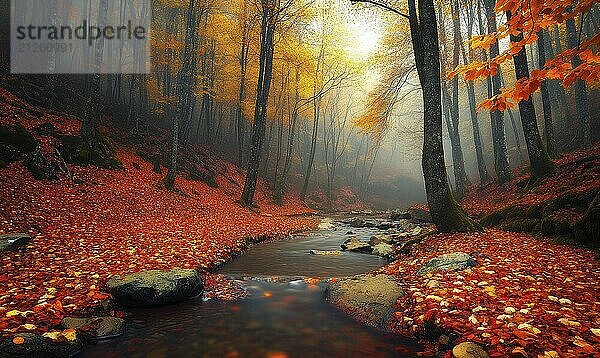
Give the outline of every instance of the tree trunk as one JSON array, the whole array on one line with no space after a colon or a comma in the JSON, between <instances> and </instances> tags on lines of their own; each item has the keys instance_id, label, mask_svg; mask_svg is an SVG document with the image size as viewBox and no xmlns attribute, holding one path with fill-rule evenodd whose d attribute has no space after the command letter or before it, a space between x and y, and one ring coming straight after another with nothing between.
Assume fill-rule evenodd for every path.
<instances>
[{"instance_id":1,"label":"tree trunk","mask_svg":"<svg viewBox=\"0 0 600 358\"><path fill-rule=\"evenodd\" d=\"M82 125L80 130L80 134L87 149L87 159L91 160L97 150L98 143L97 130L97 121L99 117L100 105L100 99L99 94L101 89L100 84L101 79L100 74L104 52L104 40L101 39L96 42L94 50L94 72L90 77L90 85L88 98L84 113ZM105 26L108 8L108 0L100 0L98 11L98 22L97 26L101 28Z\"/></svg>"},{"instance_id":2,"label":"tree trunk","mask_svg":"<svg viewBox=\"0 0 600 358\"><path fill-rule=\"evenodd\" d=\"M174 190L177 170L177 164L179 140L180 124L181 118L187 118L189 107L189 98L193 89L195 57L195 45L194 43L197 36L197 12L195 0L190 0L188 8L184 49L183 62L177 81L176 89L178 96L178 103L173 120L172 129L172 137L169 168L166 176L164 180L165 187L170 190Z\"/></svg>"},{"instance_id":3,"label":"tree trunk","mask_svg":"<svg viewBox=\"0 0 600 358\"><path fill-rule=\"evenodd\" d=\"M586 85L584 81L579 78L575 83L575 98L577 111L577 115L579 118L584 149L592 146L590 116L588 104L587 91ZM572 17L566 21L568 44L569 48L573 49L579 47L579 32L576 30L575 21ZM582 62L579 56L574 56L571 61L572 67L577 68Z\"/></svg>"},{"instance_id":4,"label":"tree trunk","mask_svg":"<svg viewBox=\"0 0 600 358\"><path fill-rule=\"evenodd\" d=\"M551 104L547 81L542 81L540 89L542 101L546 145L549 156L557 159L558 155L555 144L553 122ZM538 48L538 63L539 69L543 69L546 61L545 40L545 31L541 30L538 34L537 46Z\"/></svg>"},{"instance_id":5,"label":"tree trunk","mask_svg":"<svg viewBox=\"0 0 600 358\"><path fill-rule=\"evenodd\" d=\"M272 69L274 46L274 35L276 23L276 16L278 9L276 9L277 0L262 0L262 18L261 37L260 60L259 74L252 135L247 174L241 200L242 205L250 207L253 203L257 183L262 149L266 127L267 107L272 74Z\"/></svg>"},{"instance_id":6,"label":"tree trunk","mask_svg":"<svg viewBox=\"0 0 600 358\"><path fill-rule=\"evenodd\" d=\"M534 182L539 179L553 174L555 170L554 164L550 159L542 143L537 124L535 110L531 96L526 100L519 101L519 110L530 162L531 174L530 182ZM517 54L513 56L516 79L529 78L529 72L525 47L522 47ZM521 33L517 35L511 34L510 37L512 43L518 43L524 39ZM506 12L508 19L512 18L510 12Z\"/></svg>"},{"instance_id":7,"label":"tree trunk","mask_svg":"<svg viewBox=\"0 0 600 358\"><path fill-rule=\"evenodd\" d=\"M429 208L433 220L439 230L444 232L459 231L473 231L476 227L475 222L470 219L456 201L453 196L448 183L444 159L444 154L442 138L442 124L440 59L436 17L433 0L419 0L418 15L415 0L409 0L409 16L412 41L417 70L421 84L424 107L424 138L422 164Z\"/></svg>"},{"instance_id":8,"label":"tree trunk","mask_svg":"<svg viewBox=\"0 0 600 358\"><path fill-rule=\"evenodd\" d=\"M512 176L509 165L504 123L504 119L503 112L497 110L492 112L492 132L495 162L495 169L498 183L502 184L508 182ZM494 9L495 4L495 0L484 0L484 4L486 9L488 33L493 33L497 31L496 16ZM500 70L498 68L498 74L492 77L492 96L500 94L501 87ZM499 45L497 40L490 48L490 58L496 58L499 54Z\"/></svg>"}]
</instances>

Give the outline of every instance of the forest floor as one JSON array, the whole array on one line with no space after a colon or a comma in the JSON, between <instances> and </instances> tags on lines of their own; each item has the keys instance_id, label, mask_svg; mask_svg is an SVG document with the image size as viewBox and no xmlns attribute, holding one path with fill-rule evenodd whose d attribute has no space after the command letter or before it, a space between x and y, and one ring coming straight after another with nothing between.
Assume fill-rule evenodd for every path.
<instances>
[{"instance_id":1,"label":"forest floor","mask_svg":"<svg viewBox=\"0 0 600 358\"><path fill-rule=\"evenodd\" d=\"M598 356L600 348L600 262L598 252L571 241L566 245L553 238L527 233L511 232L496 228L488 228L484 232L468 234L437 234L428 237L413 247L410 254L381 269L385 273L396 276L406 288L407 294L396 306L394 329L397 333L437 340L442 333L456 339L455 343L471 341L482 345L491 356L555 357ZM525 189L526 175L518 175L506 185L489 184L482 188L472 188L463 202L464 207L473 215L480 218L515 205L527 210L575 193L584 193L600 189L600 145L590 150L566 154L556 161L558 170L555 175L530 188ZM463 271L443 272L419 276L415 273L428 259L454 252L470 253L476 260L478 265ZM576 222L582 215L581 210L567 203L550 215L565 217L567 222ZM432 355L437 351L452 357L451 348L444 340L430 345L424 355Z\"/></svg>"},{"instance_id":2,"label":"forest floor","mask_svg":"<svg viewBox=\"0 0 600 358\"><path fill-rule=\"evenodd\" d=\"M154 173L152 164L139 157L133 149L119 145L116 153L124 168L115 170L69 165L70 177L57 180L35 180L19 160L0 169L0 233L29 233L33 238L23 250L18 252L3 252L0 258L0 329L3 336L18 332L44 332L58 324L65 315L79 316L95 311L108 296L102 290L109 276L151 269L190 268L210 270L246 249L248 245L266 238L286 236L315 226L314 220L303 216L311 211L294 195L286 196L286 206L272 205L265 183L259 183L256 198L259 209L255 211L243 208L237 204L243 184L243 173L232 164L222 161L221 166L226 167L227 177L217 176L218 189L212 188L203 182L177 177L178 192L169 192L162 184L164 175ZM76 135L81 123L75 118L51 113L29 104L5 90L0 90L0 124L11 127L18 122L30 132L46 151L52 150L55 138L36 134L34 129L50 121L60 135ZM220 282L213 278L206 282Z\"/></svg>"}]
</instances>

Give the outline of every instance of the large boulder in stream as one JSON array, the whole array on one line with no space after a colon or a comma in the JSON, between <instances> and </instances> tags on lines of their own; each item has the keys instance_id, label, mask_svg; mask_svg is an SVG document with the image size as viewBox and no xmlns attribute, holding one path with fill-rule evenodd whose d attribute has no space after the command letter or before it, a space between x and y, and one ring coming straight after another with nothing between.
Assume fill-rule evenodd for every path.
<instances>
[{"instance_id":1,"label":"large boulder in stream","mask_svg":"<svg viewBox=\"0 0 600 358\"><path fill-rule=\"evenodd\" d=\"M23 233L18 233L16 234L8 234L0 235L0 252L5 251L16 251L27 244L31 240L31 236L27 234Z\"/></svg>"},{"instance_id":2,"label":"large boulder in stream","mask_svg":"<svg viewBox=\"0 0 600 358\"><path fill-rule=\"evenodd\" d=\"M405 295L399 283L389 276L384 274L374 276L367 274L347 278L343 278L329 285L325 292L325 298L330 304L349 315L358 321L369 326L384 332L390 332L389 326L392 320L394 311L393 307L398 299Z\"/></svg>"},{"instance_id":3,"label":"large boulder in stream","mask_svg":"<svg viewBox=\"0 0 600 358\"><path fill-rule=\"evenodd\" d=\"M151 270L123 276L114 276L106 284L108 290L114 297L117 302L125 306L142 307L167 305L185 300L199 295L202 291L203 287L203 283L197 271L190 269L174 269L169 271L165 271Z\"/></svg>"},{"instance_id":4,"label":"large boulder in stream","mask_svg":"<svg viewBox=\"0 0 600 358\"><path fill-rule=\"evenodd\" d=\"M425 263L418 271L417 274L421 276L431 272L440 271L462 270L471 267L476 266L476 262L474 258L469 255L465 253L459 252L454 252L456 253L445 254L434 258Z\"/></svg>"},{"instance_id":5,"label":"large boulder in stream","mask_svg":"<svg viewBox=\"0 0 600 358\"><path fill-rule=\"evenodd\" d=\"M18 333L11 339L0 340L0 357L46 358L53 357L60 358L72 357L81 351L83 347L83 343L79 338L72 342L55 342L50 339L34 333ZM17 342L21 338L21 343Z\"/></svg>"},{"instance_id":6,"label":"large boulder in stream","mask_svg":"<svg viewBox=\"0 0 600 358\"><path fill-rule=\"evenodd\" d=\"M371 253L372 251L372 247L367 243L358 239L359 238L353 237L346 240L342 243L341 248L345 251L350 251L366 253Z\"/></svg>"}]
</instances>

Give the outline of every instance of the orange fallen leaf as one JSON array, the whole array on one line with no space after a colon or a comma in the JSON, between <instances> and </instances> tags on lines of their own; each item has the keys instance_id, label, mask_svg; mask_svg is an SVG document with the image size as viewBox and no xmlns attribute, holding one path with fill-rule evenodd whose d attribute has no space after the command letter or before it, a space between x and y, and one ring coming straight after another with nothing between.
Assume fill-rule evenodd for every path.
<instances>
[{"instance_id":1,"label":"orange fallen leaf","mask_svg":"<svg viewBox=\"0 0 600 358\"><path fill-rule=\"evenodd\" d=\"M22 337L21 337L17 336L19 337L14 337L12 341L14 344L19 345L24 343L25 341L26 340Z\"/></svg>"}]
</instances>

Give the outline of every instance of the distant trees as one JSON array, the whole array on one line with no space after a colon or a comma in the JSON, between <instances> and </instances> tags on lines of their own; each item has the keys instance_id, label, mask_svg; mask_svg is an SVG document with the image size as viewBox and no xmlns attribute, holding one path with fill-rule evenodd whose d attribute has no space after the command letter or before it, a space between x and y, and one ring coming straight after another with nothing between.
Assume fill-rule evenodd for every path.
<instances>
[{"instance_id":1,"label":"distant trees","mask_svg":"<svg viewBox=\"0 0 600 358\"><path fill-rule=\"evenodd\" d=\"M440 48L438 40L438 30L435 7L432 0L419 1L418 9L415 0L408 0L408 15L380 3L372 1L352 0L354 2L366 2L382 7L399 15L409 20L411 39L416 67L422 90L424 124L422 166L429 208L433 220L438 230L446 232L477 230L477 225L458 204L449 186L444 159L444 152L442 138L442 114L440 52Z\"/></svg>"},{"instance_id":2,"label":"distant trees","mask_svg":"<svg viewBox=\"0 0 600 358\"><path fill-rule=\"evenodd\" d=\"M546 154L546 149L538 138L537 124L530 96L540 88L542 92L543 106L546 110L545 117L548 149L554 154L552 139L553 130L547 90L541 86L550 80L560 80L565 88L575 84L576 107L583 147L589 147L591 143L591 131L585 82L596 83L600 78L596 45L600 34L588 34L587 38L580 36L583 32L575 30L575 21L578 15L583 26L584 14L592 10L595 1L583 1L565 5L543 0L537 0L529 2L516 2L501 0L494 7L490 0L485 0L488 17L488 24L495 21L496 14L510 14L502 28L489 28L489 33L475 37L470 45L475 49L492 49L491 58L457 67L457 72L462 73L468 80L497 75L500 71L501 64L513 58L517 78L513 86L505 88L481 103L480 107L495 111L502 111L519 103L530 162L533 181L554 172ZM539 69L529 71L525 48L537 44L539 53ZM551 41L545 42L543 32L553 30L557 46L553 58L546 59L546 43L551 50ZM511 38L510 47L501 53L495 53L494 49L499 39ZM569 48L564 50L560 41L559 26L565 26ZM563 107L567 106L562 90L557 90L557 97Z\"/></svg>"}]
</instances>

